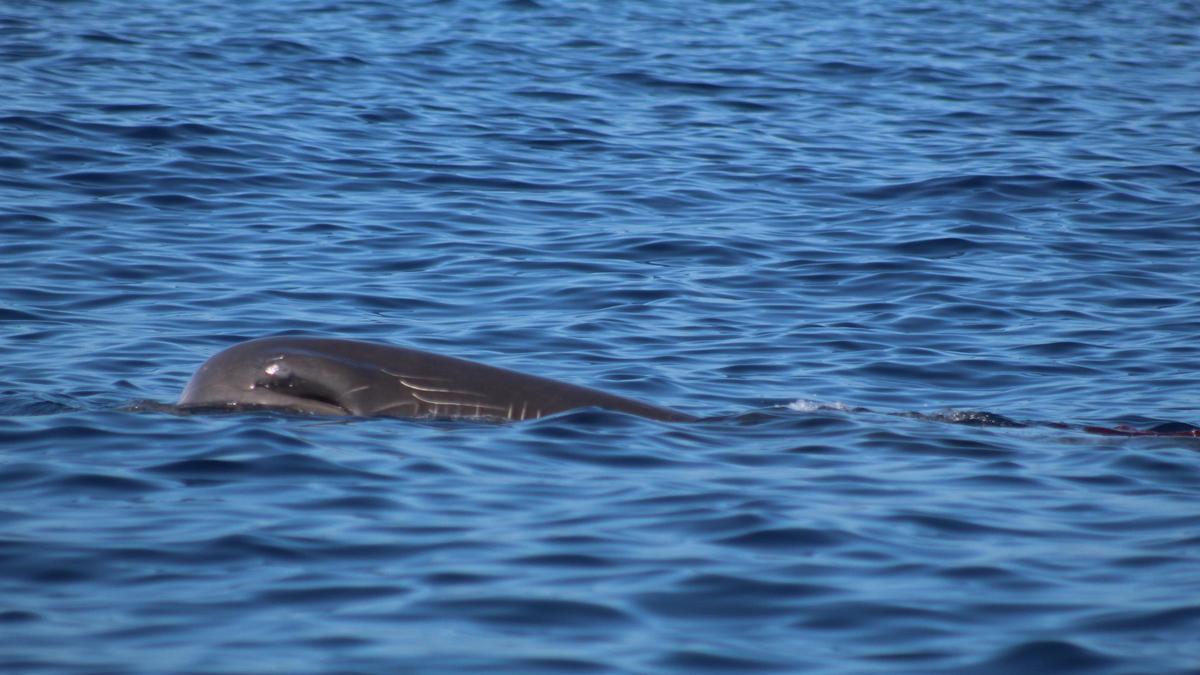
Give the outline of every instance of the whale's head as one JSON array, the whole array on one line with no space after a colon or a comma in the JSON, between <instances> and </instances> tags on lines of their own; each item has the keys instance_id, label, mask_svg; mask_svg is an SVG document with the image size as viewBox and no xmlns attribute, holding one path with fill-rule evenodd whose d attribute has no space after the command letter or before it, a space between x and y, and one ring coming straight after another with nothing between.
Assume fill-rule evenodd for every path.
<instances>
[{"instance_id":1,"label":"whale's head","mask_svg":"<svg viewBox=\"0 0 1200 675\"><path fill-rule=\"evenodd\" d=\"M323 415L350 415L361 414L353 396L354 384L364 377L363 367L350 358L340 358L314 350L306 350L294 340L265 338L236 345L213 356L198 369L186 386L178 402L179 408L236 409L268 408Z\"/></svg>"}]
</instances>

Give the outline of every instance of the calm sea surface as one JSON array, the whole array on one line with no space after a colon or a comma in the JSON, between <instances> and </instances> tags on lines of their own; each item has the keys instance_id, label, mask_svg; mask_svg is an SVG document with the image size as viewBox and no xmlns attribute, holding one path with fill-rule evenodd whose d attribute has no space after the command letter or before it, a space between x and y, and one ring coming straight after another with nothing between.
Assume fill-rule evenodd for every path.
<instances>
[{"instance_id":1,"label":"calm sea surface","mask_svg":"<svg viewBox=\"0 0 1200 675\"><path fill-rule=\"evenodd\" d=\"M105 1L0 3L0 671L37 673L730 672L899 673L1200 673L1200 438L1100 435L1086 426L1190 431L1200 420L1200 8L1192 1L843 2L271 1L147 3ZM589 409L529 423L177 414L168 406L206 357L244 338L289 334L365 339L433 350L677 407L707 420L675 425ZM1068 425L1002 426L1003 419Z\"/></svg>"}]
</instances>

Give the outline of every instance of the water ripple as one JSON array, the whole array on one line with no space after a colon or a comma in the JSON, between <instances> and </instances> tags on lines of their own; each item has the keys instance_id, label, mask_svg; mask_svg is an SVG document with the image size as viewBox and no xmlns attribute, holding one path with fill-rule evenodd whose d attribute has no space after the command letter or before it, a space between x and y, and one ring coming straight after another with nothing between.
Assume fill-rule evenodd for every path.
<instances>
[{"instance_id":1,"label":"water ripple","mask_svg":"<svg viewBox=\"0 0 1200 675\"><path fill-rule=\"evenodd\" d=\"M1188 672L1195 668L1197 498L1198 224L1196 8L1193 3L1009 3L1004 10L942 3L632 3L300 1L282 15L275 3L155 3L138 8L101 2L13 4L0 17L6 107L0 117L0 487L1 670L18 672ZM666 424L599 410L573 411L527 424L179 413L172 405L189 375L216 350L253 336L305 334L410 345L649 400L703 417L697 424Z\"/></svg>"}]
</instances>

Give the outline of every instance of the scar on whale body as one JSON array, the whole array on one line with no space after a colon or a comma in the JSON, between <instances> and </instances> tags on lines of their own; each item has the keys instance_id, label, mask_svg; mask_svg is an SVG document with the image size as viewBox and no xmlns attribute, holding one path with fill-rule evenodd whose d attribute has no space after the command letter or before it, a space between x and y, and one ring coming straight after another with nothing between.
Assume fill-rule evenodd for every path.
<instances>
[{"instance_id":1,"label":"scar on whale body","mask_svg":"<svg viewBox=\"0 0 1200 675\"><path fill-rule=\"evenodd\" d=\"M283 337L271 337L240 343L215 354L198 369L185 388L178 403L179 408L272 409L320 415L458 418L474 418L520 422L578 408L597 407L664 421L693 421L698 418L678 411L576 385L419 350L348 340Z\"/></svg>"}]
</instances>

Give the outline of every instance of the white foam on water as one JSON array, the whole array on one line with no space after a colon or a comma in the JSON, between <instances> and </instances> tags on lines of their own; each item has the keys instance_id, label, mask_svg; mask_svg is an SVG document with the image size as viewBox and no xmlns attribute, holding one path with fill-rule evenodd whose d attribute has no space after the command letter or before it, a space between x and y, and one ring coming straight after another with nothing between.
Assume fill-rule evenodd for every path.
<instances>
[{"instance_id":1,"label":"white foam on water","mask_svg":"<svg viewBox=\"0 0 1200 675\"><path fill-rule=\"evenodd\" d=\"M828 403L801 398L791 402L782 407L799 412L803 412L810 413L824 410L851 411L853 407L842 402L836 402Z\"/></svg>"}]
</instances>

